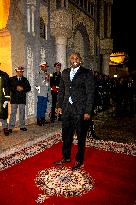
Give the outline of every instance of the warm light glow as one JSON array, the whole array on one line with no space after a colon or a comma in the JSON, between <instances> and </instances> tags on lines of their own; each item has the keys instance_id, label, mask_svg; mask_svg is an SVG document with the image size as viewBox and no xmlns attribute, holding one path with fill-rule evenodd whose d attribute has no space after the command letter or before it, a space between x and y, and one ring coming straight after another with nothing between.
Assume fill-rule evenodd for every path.
<instances>
[{"instance_id":1,"label":"warm light glow","mask_svg":"<svg viewBox=\"0 0 136 205\"><path fill-rule=\"evenodd\" d=\"M112 53L110 56L110 61L111 63L120 64L124 62L125 58L126 57L124 52L120 52L122 53Z\"/></svg>"},{"instance_id":2,"label":"warm light glow","mask_svg":"<svg viewBox=\"0 0 136 205\"><path fill-rule=\"evenodd\" d=\"M10 0L0 0L0 30L4 29L6 27L9 14L9 12Z\"/></svg>"},{"instance_id":3,"label":"warm light glow","mask_svg":"<svg viewBox=\"0 0 136 205\"><path fill-rule=\"evenodd\" d=\"M6 72L11 76L12 74L11 56L11 37L8 31L4 31L6 32L0 32L0 59L1 67L0 65L1 70L5 71Z\"/></svg>"},{"instance_id":4,"label":"warm light glow","mask_svg":"<svg viewBox=\"0 0 136 205\"><path fill-rule=\"evenodd\" d=\"M0 0L0 62L1 64L0 69L6 72L11 76L12 74L11 57L11 37L9 32L6 28L7 23L8 19L9 13L10 0Z\"/></svg>"}]
</instances>

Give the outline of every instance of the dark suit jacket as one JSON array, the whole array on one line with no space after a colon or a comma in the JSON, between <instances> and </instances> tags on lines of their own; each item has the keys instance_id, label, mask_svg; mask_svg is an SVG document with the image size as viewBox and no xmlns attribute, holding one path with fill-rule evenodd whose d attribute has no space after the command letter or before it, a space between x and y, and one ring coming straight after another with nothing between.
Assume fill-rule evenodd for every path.
<instances>
[{"instance_id":1,"label":"dark suit jacket","mask_svg":"<svg viewBox=\"0 0 136 205\"><path fill-rule=\"evenodd\" d=\"M10 88L10 103L13 104L26 104L26 93L30 91L31 90L31 86L30 86L29 82L26 77L22 76L22 79L19 81L18 82L17 76L12 76L14 77L10 77L10 82L9 80ZM24 90L20 92L16 90L16 89L18 85L22 86Z\"/></svg>"},{"instance_id":2,"label":"dark suit jacket","mask_svg":"<svg viewBox=\"0 0 136 205\"><path fill-rule=\"evenodd\" d=\"M7 105L4 109L3 106L4 101L7 101L9 98L5 96L9 96L9 75L7 73L0 70L0 119L7 119L8 117L8 107Z\"/></svg>"},{"instance_id":3,"label":"dark suit jacket","mask_svg":"<svg viewBox=\"0 0 136 205\"><path fill-rule=\"evenodd\" d=\"M62 111L65 112L65 110L69 102L69 97L71 96L73 103L73 105L76 111L76 114L82 114L86 113L91 114L92 112L93 105L94 99L94 80L93 76L92 71L81 66L77 72L74 77L72 81L70 81L70 68L63 70L61 79L59 87L59 90L57 102L57 108L62 108Z\"/></svg>"}]
</instances>

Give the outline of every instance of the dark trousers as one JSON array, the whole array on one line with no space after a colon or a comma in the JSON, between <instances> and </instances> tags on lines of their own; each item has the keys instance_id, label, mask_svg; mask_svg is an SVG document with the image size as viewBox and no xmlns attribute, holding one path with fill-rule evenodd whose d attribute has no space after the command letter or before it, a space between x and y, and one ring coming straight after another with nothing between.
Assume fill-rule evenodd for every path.
<instances>
[{"instance_id":1,"label":"dark trousers","mask_svg":"<svg viewBox=\"0 0 136 205\"><path fill-rule=\"evenodd\" d=\"M62 138L63 142L62 151L63 158L70 159L71 157L71 151L73 139L74 134L76 133L78 142L78 148L76 156L76 161L83 163L84 159L85 147L86 137L89 125L88 121L83 120L83 114L81 115L77 114L74 105L69 103L66 109L63 114L62 119Z\"/></svg>"},{"instance_id":2,"label":"dark trousers","mask_svg":"<svg viewBox=\"0 0 136 205\"><path fill-rule=\"evenodd\" d=\"M56 117L55 112L57 99L57 94L59 93L52 92L52 102L51 115L51 120L55 120Z\"/></svg>"}]
</instances>

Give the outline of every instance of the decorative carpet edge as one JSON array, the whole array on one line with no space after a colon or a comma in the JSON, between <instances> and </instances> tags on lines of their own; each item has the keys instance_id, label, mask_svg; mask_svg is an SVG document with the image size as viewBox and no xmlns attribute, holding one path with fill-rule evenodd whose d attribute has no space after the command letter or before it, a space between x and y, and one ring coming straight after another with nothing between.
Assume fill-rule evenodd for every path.
<instances>
[{"instance_id":1,"label":"decorative carpet edge","mask_svg":"<svg viewBox=\"0 0 136 205\"><path fill-rule=\"evenodd\" d=\"M62 140L61 136L62 134L61 130L59 130L46 135L41 137L35 140L27 142L26 144L16 147L10 150L8 150L4 153L0 155L0 171L1 171L10 167L16 164L21 162L21 161L31 157L39 153L44 151L45 149L50 147L58 143ZM105 151L109 151L117 153L121 153L129 155L136 156L136 145L134 144L127 144L119 143L111 141L95 140L91 137L86 140L86 147L92 147L98 149L104 150ZM73 143L76 144L77 144L77 140L75 135Z\"/></svg>"}]
</instances>

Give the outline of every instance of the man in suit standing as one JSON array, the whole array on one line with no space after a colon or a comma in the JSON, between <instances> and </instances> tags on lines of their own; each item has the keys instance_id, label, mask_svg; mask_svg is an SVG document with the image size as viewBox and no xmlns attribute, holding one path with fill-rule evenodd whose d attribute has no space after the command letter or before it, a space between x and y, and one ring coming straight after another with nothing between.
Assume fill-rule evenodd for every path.
<instances>
[{"instance_id":1,"label":"man in suit standing","mask_svg":"<svg viewBox=\"0 0 136 205\"><path fill-rule=\"evenodd\" d=\"M11 111L9 123L9 132L12 133L12 129L14 128L16 120L16 116L18 107L19 107L19 118L20 130L25 131L27 131L27 128L25 126L25 113L26 97L26 93L30 91L31 90L31 86L30 86L29 82L26 77L23 76L24 68L21 66L20 66L15 69L16 71L16 75L12 77L10 77L9 86L10 84L10 95Z\"/></svg>"},{"instance_id":2,"label":"man in suit standing","mask_svg":"<svg viewBox=\"0 0 136 205\"><path fill-rule=\"evenodd\" d=\"M51 122L54 123L55 121L55 112L57 100L58 90L59 92L59 87L61 76L61 63L58 62L54 64L55 72L52 73L54 74L50 74L50 83L51 89L52 101L51 116ZM58 121L61 121L61 115L58 116Z\"/></svg>"},{"instance_id":3,"label":"man in suit standing","mask_svg":"<svg viewBox=\"0 0 136 205\"><path fill-rule=\"evenodd\" d=\"M76 132L78 141L78 148L76 156L76 161L73 166L71 170L76 170L83 166L84 159L85 147L86 137L89 126L89 121L91 117L93 107L94 97L94 80L92 71L81 66L82 60L79 53L72 53L70 56L70 64L71 64L70 68L64 69L62 73L59 89L57 104L57 110L58 114L62 112L62 138L63 142L62 151L62 159L55 162L55 164L59 165L65 163L71 162L71 151L74 133Z\"/></svg>"},{"instance_id":4,"label":"man in suit standing","mask_svg":"<svg viewBox=\"0 0 136 205\"><path fill-rule=\"evenodd\" d=\"M8 116L8 101L10 96L9 95L9 75L5 72L3 72L0 68L0 120L2 124L2 128L5 136L8 136L9 135L8 126L7 120ZM0 64L1 66L1 62Z\"/></svg>"}]
</instances>

